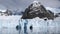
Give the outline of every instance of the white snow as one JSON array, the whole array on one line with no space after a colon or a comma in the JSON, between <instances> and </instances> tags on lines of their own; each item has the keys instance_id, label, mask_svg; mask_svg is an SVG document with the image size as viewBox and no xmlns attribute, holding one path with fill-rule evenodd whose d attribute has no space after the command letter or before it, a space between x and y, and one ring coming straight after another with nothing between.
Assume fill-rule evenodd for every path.
<instances>
[{"instance_id":1,"label":"white snow","mask_svg":"<svg viewBox=\"0 0 60 34\"><path fill-rule=\"evenodd\" d=\"M42 4L38 1L34 1L33 3L33 7L37 7L41 5Z\"/></svg>"},{"instance_id":2,"label":"white snow","mask_svg":"<svg viewBox=\"0 0 60 34\"><path fill-rule=\"evenodd\" d=\"M0 9L1 12L6 12L6 10L2 10Z\"/></svg>"},{"instance_id":3,"label":"white snow","mask_svg":"<svg viewBox=\"0 0 60 34\"><path fill-rule=\"evenodd\" d=\"M48 7L45 8L48 10L50 10L55 13L60 13L60 9Z\"/></svg>"},{"instance_id":4,"label":"white snow","mask_svg":"<svg viewBox=\"0 0 60 34\"><path fill-rule=\"evenodd\" d=\"M40 1L33 1L33 3L38 3Z\"/></svg>"}]
</instances>

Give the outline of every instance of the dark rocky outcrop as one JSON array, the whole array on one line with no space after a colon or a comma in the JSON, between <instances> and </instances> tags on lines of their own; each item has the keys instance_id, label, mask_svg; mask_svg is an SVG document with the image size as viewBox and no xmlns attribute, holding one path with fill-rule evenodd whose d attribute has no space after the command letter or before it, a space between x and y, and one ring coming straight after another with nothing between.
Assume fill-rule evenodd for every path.
<instances>
[{"instance_id":1,"label":"dark rocky outcrop","mask_svg":"<svg viewBox=\"0 0 60 34\"><path fill-rule=\"evenodd\" d=\"M54 13L52 11L48 10L47 9L48 13L46 17L49 19L54 19Z\"/></svg>"},{"instance_id":2,"label":"dark rocky outcrop","mask_svg":"<svg viewBox=\"0 0 60 34\"><path fill-rule=\"evenodd\" d=\"M12 11L7 9L5 13L6 14L9 16L10 15L12 15Z\"/></svg>"},{"instance_id":3,"label":"dark rocky outcrop","mask_svg":"<svg viewBox=\"0 0 60 34\"><path fill-rule=\"evenodd\" d=\"M55 13L57 14L53 17L57 18L55 17L60 17L60 13Z\"/></svg>"},{"instance_id":4,"label":"dark rocky outcrop","mask_svg":"<svg viewBox=\"0 0 60 34\"><path fill-rule=\"evenodd\" d=\"M35 1L30 5L29 4L28 8L26 8L24 13L23 14L22 19L32 19L36 17L42 18L46 18L45 17L49 19L54 19L54 13L49 10L44 9L46 8L39 2Z\"/></svg>"}]
</instances>

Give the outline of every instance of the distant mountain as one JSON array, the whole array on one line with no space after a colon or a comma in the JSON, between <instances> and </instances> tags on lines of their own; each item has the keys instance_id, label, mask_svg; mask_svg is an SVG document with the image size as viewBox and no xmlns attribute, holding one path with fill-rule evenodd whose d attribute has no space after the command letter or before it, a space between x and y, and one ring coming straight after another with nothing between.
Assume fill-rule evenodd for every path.
<instances>
[{"instance_id":1,"label":"distant mountain","mask_svg":"<svg viewBox=\"0 0 60 34\"><path fill-rule=\"evenodd\" d=\"M5 10L0 10L0 14L4 14L11 15L22 15L23 13L24 12L19 10L21 9L17 10L12 10L14 11L7 9Z\"/></svg>"},{"instance_id":2,"label":"distant mountain","mask_svg":"<svg viewBox=\"0 0 60 34\"><path fill-rule=\"evenodd\" d=\"M32 19L36 17L43 18L54 19L54 13L49 10L45 10L47 9L40 3L41 2L35 1L26 8L24 13L23 14L22 19Z\"/></svg>"},{"instance_id":3,"label":"distant mountain","mask_svg":"<svg viewBox=\"0 0 60 34\"><path fill-rule=\"evenodd\" d=\"M0 10L0 16L7 16L12 15L12 11L7 9L8 10Z\"/></svg>"},{"instance_id":4,"label":"distant mountain","mask_svg":"<svg viewBox=\"0 0 60 34\"><path fill-rule=\"evenodd\" d=\"M24 12L19 10L21 9L17 10L15 10L12 12L14 16L15 15L22 15L23 13Z\"/></svg>"}]
</instances>

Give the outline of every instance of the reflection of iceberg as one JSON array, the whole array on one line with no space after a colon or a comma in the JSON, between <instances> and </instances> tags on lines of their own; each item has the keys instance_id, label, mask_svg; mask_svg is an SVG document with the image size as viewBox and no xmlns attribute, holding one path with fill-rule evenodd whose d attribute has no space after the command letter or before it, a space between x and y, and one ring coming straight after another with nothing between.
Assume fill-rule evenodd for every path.
<instances>
[{"instance_id":1,"label":"reflection of iceberg","mask_svg":"<svg viewBox=\"0 0 60 34\"><path fill-rule=\"evenodd\" d=\"M59 33L60 31L59 29L60 27L58 25L59 25L59 19L60 17L56 18L55 20L47 20L47 21L44 21L44 19L41 19L37 17L33 19L27 19L27 21L25 19L22 19L22 21L20 23L22 27L23 28L24 27L24 23L27 23L27 32L29 32L30 33L30 28L29 28L31 25L33 25L33 31L35 33L39 32L43 34L43 33ZM58 20L57 19L58 19ZM28 21L28 22L27 21ZM58 32L59 31L59 32Z\"/></svg>"},{"instance_id":2,"label":"reflection of iceberg","mask_svg":"<svg viewBox=\"0 0 60 34\"><path fill-rule=\"evenodd\" d=\"M22 28L21 28L21 32L24 32L24 23L27 23L27 30L26 30L28 33L31 33L31 31L29 27L32 25L33 26L33 30L32 33L47 33L48 30L48 33L60 33L60 17L56 18L54 20L47 20L47 21L44 21L44 19L41 19L37 17L33 19L27 19L26 21L25 19L20 19L20 16L0 16L0 28L2 28L2 27L7 27L7 30L5 30L7 32L9 31L10 33L12 32L12 33L17 33L17 31L15 29L11 29L11 28L16 28L17 25L20 23ZM18 20L20 20L20 22ZM10 30L8 30L9 28ZM3 29L2 31L4 31ZM4 32L2 32L3 34ZM27 22L27 21L29 21ZM0 30L1 31L1 29ZM7 17L7 18L6 17ZM3 28L4 29L4 28ZM8 31L7 30L8 30ZM13 31L13 32L12 31ZM22 34L23 34L23 33Z\"/></svg>"}]
</instances>

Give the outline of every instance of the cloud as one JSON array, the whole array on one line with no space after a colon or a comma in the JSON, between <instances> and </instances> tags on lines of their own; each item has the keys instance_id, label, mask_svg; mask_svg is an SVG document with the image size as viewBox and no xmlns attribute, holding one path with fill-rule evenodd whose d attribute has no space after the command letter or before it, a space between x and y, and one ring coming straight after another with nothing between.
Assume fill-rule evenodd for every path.
<instances>
[{"instance_id":1,"label":"cloud","mask_svg":"<svg viewBox=\"0 0 60 34\"><path fill-rule=\"evenodd\" d=\"M0 9L2 10L3 8L3 10L7 8L5 6L0 4Z\"/></svg>"},{"instance_id":2,"label":"cloud","mask_svg":"<svg viewBox=\"0 0 60 34\"><path fill-rule=\"evenodd\" d=\"M35 0L0 0L0 5L3 5L3 7L0 6L0 9L6 9L4 8L9 9L13 9L11 10L15 9L19 9L23 10L33 2ZM40 1L44 6L49 7L54 7L55 8L60 7L60 3L59 5L60 2L56 0L37 0Z\"/></svg>"}]
</instances>

